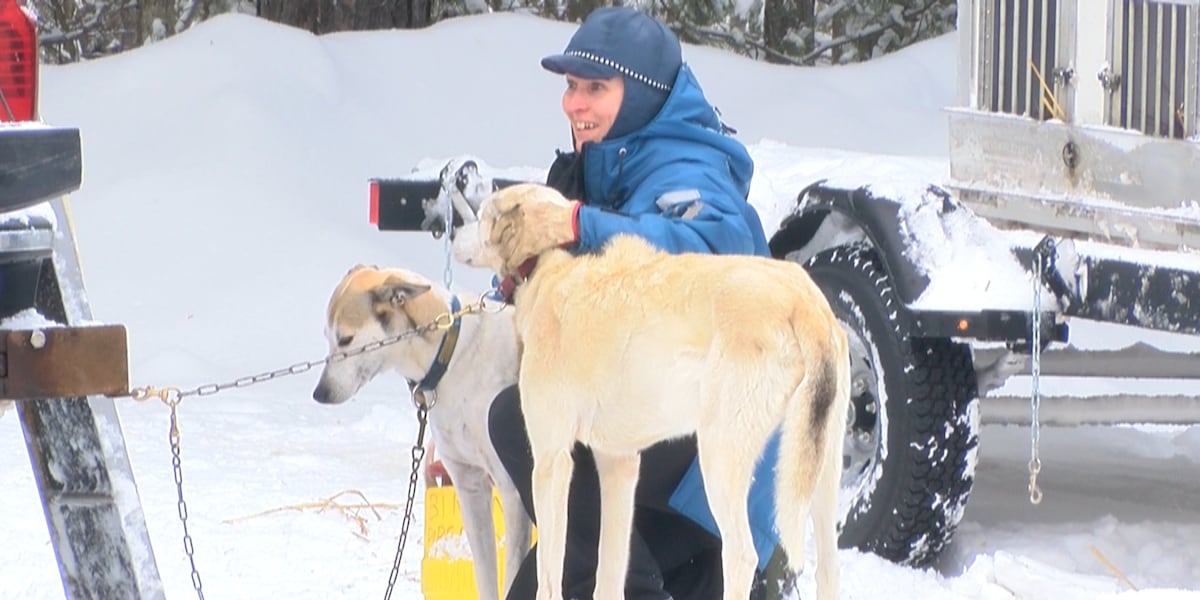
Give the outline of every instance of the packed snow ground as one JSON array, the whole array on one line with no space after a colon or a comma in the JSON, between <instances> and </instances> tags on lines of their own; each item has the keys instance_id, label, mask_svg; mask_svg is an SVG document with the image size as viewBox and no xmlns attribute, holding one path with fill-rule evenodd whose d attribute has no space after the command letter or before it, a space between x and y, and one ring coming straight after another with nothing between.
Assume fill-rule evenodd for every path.
<instances>
[{"instance_id":1,"label":"packed snow ground","mask_svg":"<svg viewBox=\"0 0 1200 600\"><path fill-rule=\"evenodd\" d=\"M538 68L538 58L563 47L573 27L518 15L502 14L448 21L426 30L342 34L320 37L243 16L220 17L172 40L103 60L43 70L42 115L45 121L82 130L85 180L71 200L88 293L96 320L128 325L133 385L195 387L323 357L324 306L336 282L353 264L403 265L442 281L445 247L425 234L379 233L366 222L367 181L461 154L474 154L497 168L542 169L569 137L558 107L562 81ZM401 378L383 376L346 406L321 406L310 400L317 373L307 373L205 398L189 398L180 407L184 481L197 563L207 598L362 598L383 594L403 516L392 507L355 521L336 510L267 510L316 502L350 489L381 505L403 505L416 424ZM989 425L983 432L976 486L956 540L934 568L914 571L853 551L841 551L843 598L1122 598L1200 598L1200 427L1091 427L1042 431L1044 503L1031 507L1026 493L1029 429ZM776 224L801 186L828 174L940 180L945 171L946 121L942 108L953 103L955 37L948 36L864 65L818 70L765 65L707 48L685 48L709 96L750 147L758 163L753 199L769 228ZM0 598L60 598L62 591L18 422L12 413L0 418L0 451L10 459L0 471L0 519L7 541L0 546ZM157 563L169 598L194 596L177 510L165 406L122 399L117 404ZM397 597L419 598L422 506L418 504L416 529L405 552ZM454 267L454 288L482 290L491 274ZM1093 334L1109 345L1131 344L1141 333L1102 329ZM800 597L812 597L813 581L803 577ZM1194 338L1163 342L1195 348ZM1196 393L1180 383L1174 393Z\"/></svg>"}]
</instances>

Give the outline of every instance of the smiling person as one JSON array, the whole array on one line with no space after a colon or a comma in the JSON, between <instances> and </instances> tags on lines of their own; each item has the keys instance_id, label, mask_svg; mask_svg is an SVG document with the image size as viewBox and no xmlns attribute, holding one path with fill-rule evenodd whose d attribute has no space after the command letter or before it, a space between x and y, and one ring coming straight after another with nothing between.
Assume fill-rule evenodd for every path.
<instances>
[{"instance_id":1,"label":"smiling person","mask_svg":"<svg viewBox=\"0 0 1200 600\"><path fill-rule=\"evenodd\" d=\"M572 135L572 151L559 153L548 173L547 184L574 201L569 208L546 205L544 214L526 216L575 254L598 252L614 234L635 234L671 253L770 254L757 212L746 202L754 165L745 147L732 137L704 95L691 69L683 62L679 39L662 23L632 8L610 7L591 12L562 53L542 59L543 68L566 79L561 105ZM637 492L626 598L634 600L710 600L721 596L720 542L704 494L696 459L695 436L657 444L643 451ZM577 444L571 489L563 588L566 599L591 599L595 581L600 506L598 478L590 450ZM497 396L489 416L491 439L522 495L523 504L536 522L531 497L532 460L516 385ZM774 531L774 441L756 474L750 500L751 520L761 571L780 563ZM535 550L526 558L507 596L508 600L532 600L536 593ZM754 597L766 597L767 586L757 583Z\"/></svg>"}]
</instances>

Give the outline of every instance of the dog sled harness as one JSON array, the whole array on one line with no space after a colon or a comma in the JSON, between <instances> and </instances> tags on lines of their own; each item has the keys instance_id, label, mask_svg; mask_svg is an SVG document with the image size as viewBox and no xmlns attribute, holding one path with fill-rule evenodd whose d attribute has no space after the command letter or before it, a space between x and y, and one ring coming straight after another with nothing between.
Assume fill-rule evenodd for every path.
<instances>
[{"instance_id":1,"label":"dog sled harness","mask_svg":"<svg viewBox=\"0 0 1200 600\"><path fill-rule=\"evenodd\" d=\"M425 376L420 382L408 381L410 389L414 393L418 392L429 393L435 389L446 372L455 349L460 332L462 319L460 315L452 323L447 330L440 343L433 363L428 370ZM457 314L461 309L461 303L457 295L451 295L450 310L452 314Z\"/></svg>"}]
</instances>

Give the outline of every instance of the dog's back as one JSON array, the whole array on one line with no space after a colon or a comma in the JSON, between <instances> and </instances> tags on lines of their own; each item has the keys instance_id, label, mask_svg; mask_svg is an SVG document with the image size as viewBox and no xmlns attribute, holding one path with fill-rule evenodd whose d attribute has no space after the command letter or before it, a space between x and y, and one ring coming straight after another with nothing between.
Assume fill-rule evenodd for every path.
<instances>
[{"instance_id":1,"label":"dog's back","mask_svg":"<svg viewBox=\"0 0 1200 600\"><path fill-rule=\"evenodd\" d=\"M589 395L601 415L616 415L615 430L625 433L611 441L623 447L692 433L704 419L721 419L726 402L702 405L700 399L711 395L711 386L754 386L763 381L777 382L783 387L768 395L777 400L769 406L755 405L765 419L779 422L786 398L805 376L804 365L837 351L837 340L819 332L841 331L821 292L798 264L759 257L661 253L639 238L620 235L599 255L573 258L566 254L546 255L518 304L517 326L526 347L521 366L529 381L596 390ZM602 422L586 426L578 426L583 442L603 446L605 440L587 438ZM628 414L644 415L633 429L628 425ZM634 440L624 435L646 436Z\"/></svg>"}]
</instances>

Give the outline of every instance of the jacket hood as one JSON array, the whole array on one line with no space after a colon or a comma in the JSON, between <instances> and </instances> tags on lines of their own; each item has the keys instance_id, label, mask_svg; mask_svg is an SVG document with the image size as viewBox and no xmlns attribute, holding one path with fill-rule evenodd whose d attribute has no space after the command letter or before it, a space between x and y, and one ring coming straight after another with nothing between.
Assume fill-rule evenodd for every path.
<instances>
[{"instance_id":1,"label":"jacket hood","mask_svg":"<svg viewBox=\"0 0 1200 600\"><path fill-rule=\"evenodd\" d=\"M714 107L709 103L689 66L685 63L679 70L671 92L657 115L642 128L625 135L584 145L584 179L589 201L602 206L611 206L611 200L628 196L628 190L640 183L646 175L670 163L678 164L680 154L685 154L689 160L719 168L723 165L727 168L741 197L747 197L753 172L753 162L743 145L723 132L724 127Z\"/></svg>"}]
</instances>

